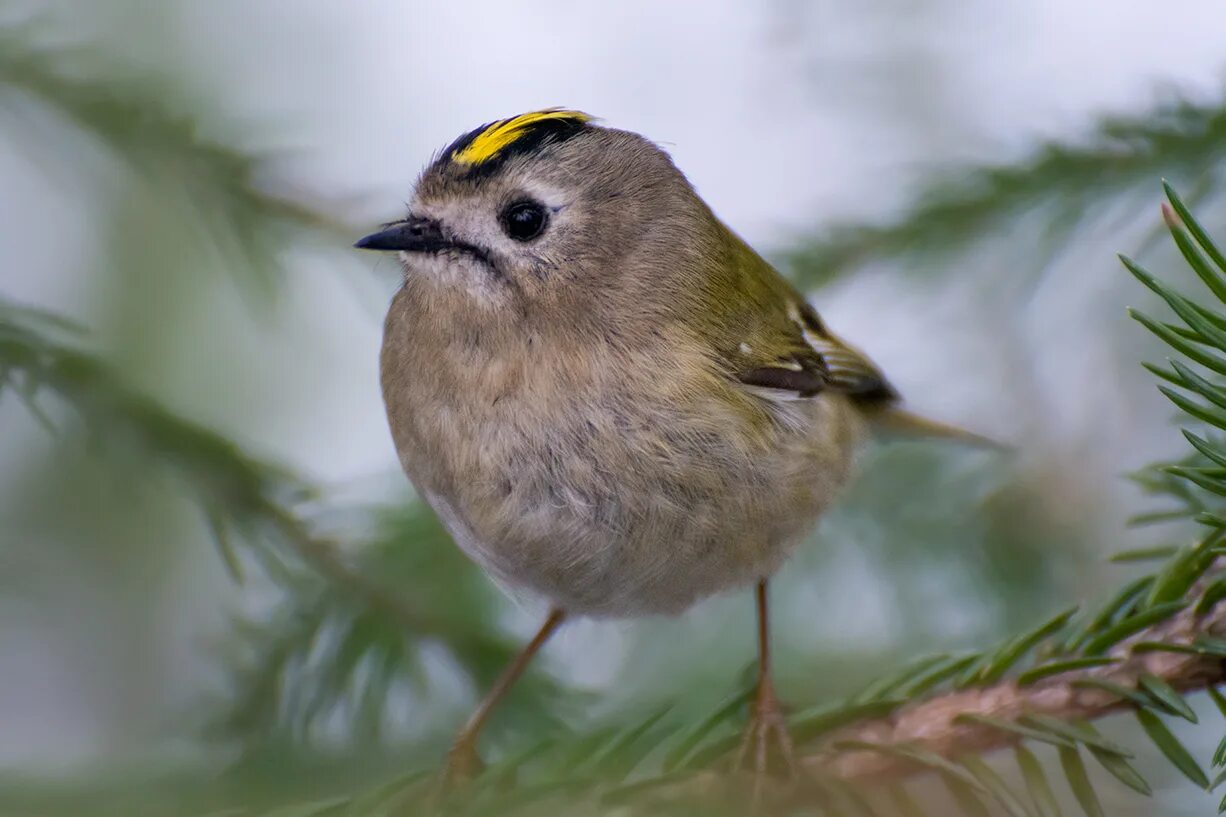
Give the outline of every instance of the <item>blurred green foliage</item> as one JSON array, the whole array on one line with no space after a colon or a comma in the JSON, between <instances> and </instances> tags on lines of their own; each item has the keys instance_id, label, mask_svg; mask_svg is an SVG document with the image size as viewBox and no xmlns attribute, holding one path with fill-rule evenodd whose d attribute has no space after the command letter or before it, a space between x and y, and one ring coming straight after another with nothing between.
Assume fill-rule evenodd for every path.
<instances>
[{"instance_id":1,"label":"blurred green foliage","mask_svg":"<svg viewBox=\"0 0 1226 817\"><path fill-rule=\"evenodd\" d=\"M1023 224L1043 237L1026 257L1027 269L1041 271L1046 266L1035 261L1066 246L1087 222L1108 212L1120 219L1119 208L1153 206L1153 179L1165 176L1188 186L1187 200L1192 206L1218 193L1217 175L1221 172L1221 146L1226 138L1226 108L1219 101L1200 103L1174 97L1136 115L1105 117L1093 132L1074 144L1044 144L1020 161L1002 165L968 168L936 176L928 187L920 190L909 208L890 221L868 225L835 225L815 240L806 240L785 259L799 281L817 287L870 262L903 258L913 264L922 257L924 268L952 272L958 268L937 263L965 250L967 245Z\"/></svg>"},{"instance_id":2,"label":"blurred green foliage","mask_svg":"<svg viewBox=\"0 0 1226 817\"><path fill-rule=\"evenodd\" d=\"M286 293L285 252L340 249L355 235L346 215L277 188L278 156L224 141L209 109L169 78L91 44L67 46L26 23L0 31L0 128L57 184L73 187L92 175L104 177L98 210L105 239L87 272L102 295L89 330L56 315L0 300L0 399L18 399L53 435L43 454L20 453L23 482L5 502L24 535L51 516L66 518L62 565L116 559L115 592L131 608L114 622L148 621L174 569L150 557L165 548L183 558L207 537L240 589L205 653L221 679L207 696L193 697L170 731L194 747L189 762L167 771L130 746L95 776L35 779L23 774L0 775L0 813L374 815L425 785L395 774L433 766L460 714L516 648L519 613L448 541L430 514L408 498L350 500L260 453L250 434L226 432L154 395L186 358L174 345L222 343L231 323L206 323L187 336L164 315L189 315L224 296L198 279L200 269L226 269L251 322L276 328L271 305ZM894 699L863 692L930 650L982 647L1046 619L1072 598L1102 542L1075 478L1031 457L1016 460L895 442L868 451L861 480L810 546L779 579L781 668L799 728L816 737L846 714L888 711ZM570 811L568 792L598 784L604 804L652 802L650 787L674 778L646 779L642 769L704 765L735 738L743 695L736 670L751 656L745 600L728 598L703 606L703 621L655 622L625 633L627 657L594 682L536 669L499 715L491 739L492 770L468 808L481 813ZM1106 122L1078 145L1049 144L1011 166L951 169L889 223L839 226L784 255L789 271L808 286L830 285L867 268L941 271L973 292L1010 275L983 276L965 257L996 232L1038 233L1045 243L1025 248L1025 269L1042 271L1098 215L1119 221L1151 200L1153 179L1163 174L1192 181L1190 201L1215 204L1226 106L1175 101ZM1175 472L1145 468L1137 482L1166 501L1157 519L1182 538L1192 517L1216 507L1214 487L1187 483L1222 476L1197 452ZM148 502L50 503L44 514L16 514L29 496L71 495L84 481L159 486ZM838 612L840 585L869 589L877 600L884 637L839 638L855 610ZM974 660L952 651L938 669L1003 674L1025 655L1015 637ZM17 532L0 540L0 560L20 567L28 557ZM5 570L0 597L28 592L25 576ZM959 680L929 666L931 685L906 689L913 696ZM239 425L267 422L259 407L238 407ZM594 662L604 648L579 644L580 660ZM154 639L153 630L133 629L130 640ZM856 793L830 790L828 800L855 799ZM141 285L166 281L155 298ZM133 660L133 679L150 668ZM152 504L170 520L155 524ZM1083 776L1068 760L1066 777Z\"/></svg>"}]
</instances>

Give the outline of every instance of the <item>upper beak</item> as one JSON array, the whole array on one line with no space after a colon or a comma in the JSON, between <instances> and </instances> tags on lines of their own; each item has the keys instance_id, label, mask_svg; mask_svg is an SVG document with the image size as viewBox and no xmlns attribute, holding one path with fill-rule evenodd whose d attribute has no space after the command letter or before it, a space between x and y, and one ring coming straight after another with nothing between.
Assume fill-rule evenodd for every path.
<instances>
[{"instance_id":1,"label":"upper beak","mask_svg":"<svg viewBox=\"0 0 1226 817\"><path fill-rule=\"evenodd\" d=\"M411 216L405 220L388 225L381 231L365 236L354 244L355 248L385 251L426 252L438 250L451 244L443 235L438 222L432 219L418 216Z\"/></svg>"}]
</instances>

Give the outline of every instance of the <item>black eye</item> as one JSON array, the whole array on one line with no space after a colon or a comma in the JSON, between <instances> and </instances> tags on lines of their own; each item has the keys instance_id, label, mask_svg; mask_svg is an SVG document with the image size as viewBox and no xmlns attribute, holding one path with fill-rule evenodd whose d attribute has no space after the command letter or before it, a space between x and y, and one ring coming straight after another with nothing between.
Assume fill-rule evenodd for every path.
<instances>
[{"instance_id":1,"label":"black eye","mask_svg":"<svg viewBox=\"0 0 1226 817\"><path fill-rule=\"evenodd\" d=\"M539 236L544 230L548 220L547 210L539 203L532 201L521 201L512 204L505 208L501 215L502 226L507 235L516 241L527 242Z\"/></svg>"}]
</instances>

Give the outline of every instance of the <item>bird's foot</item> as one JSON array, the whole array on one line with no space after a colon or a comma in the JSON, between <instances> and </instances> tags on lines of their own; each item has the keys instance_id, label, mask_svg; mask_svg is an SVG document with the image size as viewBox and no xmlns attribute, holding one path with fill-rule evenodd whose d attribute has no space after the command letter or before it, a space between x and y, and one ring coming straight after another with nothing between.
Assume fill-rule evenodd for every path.
<instances>
[{"instance_id":1,"label":"bird's foot","mask_svg":"<svg viewBox=\"0 0 1226 817\"><path fill-rule=\"evenodd\" d=\"M446 767L442 779L443 790L453 790L457 787L473 780L484 770L485 766L476 749L475 741L462 736L453 745L448 754Z\"/></svg>"},{"instance_id":2,"label":"bird's foot","mask_svg":"<svg viewBox=\"0 0 1226 817\"><path fill-rule=\"evenodd\" d=\"M475 740L462 733L449 751L444 769L427 783L424 792L418 792L418 796L404 795L402 806L390 812L395 817L439 817L448 812L449 801L458 794L462 795L464 788L484 770L485 766L476 750Z\"/></svg>"},{"instance_id":3,"label":"bird's foot","mask_svg":"<svg viewBox=\"0 0 1226 817\"><path fill-rule=\"evenodd\" d=\"M740 770L747 770L753 773L753 799L755 803L759 802L767 777L774 774L786 780L795 780L797 771L794 747L782 709L768 677L760 682L750 719L741 742L734 768Z\"/></svg>"}]
</instances>

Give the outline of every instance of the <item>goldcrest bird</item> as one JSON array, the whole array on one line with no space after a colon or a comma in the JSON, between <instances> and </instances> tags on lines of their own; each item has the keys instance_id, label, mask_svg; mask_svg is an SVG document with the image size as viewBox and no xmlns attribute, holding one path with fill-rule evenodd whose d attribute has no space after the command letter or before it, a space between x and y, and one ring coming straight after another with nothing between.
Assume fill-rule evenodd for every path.
<instances>
[{"instance_id":1,"label":"goldcrest bird","mask_svg":"<svg viewBox=\"0 0 1226 817\"><path fill-rule=\"evenodd\" d=\"M475 740L490 711L565 617L673 614L714 593L755 584L759 627L758 687L738 765L750 765L760 778L771 755L791 766L791 746L770 677L766 583L848 481L855 447L873 423L957 436L961 432L903 413L894 389L866 356L837 338L799 292L716 216L664 151L641 135L598 125L578 110L547 109L492 122L465 134L442 151L420 176L406 216L356 243L359 248L398 252L405 276L387 315L381 359L382 389L395 446L407 475L459 546L498 582L545 599L552 610L539 633L506 672L460 733L449 756L450 777L466 777L480 770Z\"/></svg>"}]
</instances>

